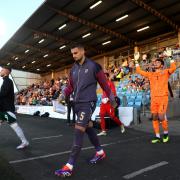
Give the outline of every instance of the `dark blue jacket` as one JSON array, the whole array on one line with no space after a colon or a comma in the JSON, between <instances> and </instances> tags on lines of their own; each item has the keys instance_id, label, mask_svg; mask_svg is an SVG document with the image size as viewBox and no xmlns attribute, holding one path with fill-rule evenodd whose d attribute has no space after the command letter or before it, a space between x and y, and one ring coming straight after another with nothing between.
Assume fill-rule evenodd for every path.
<instances>
[{"instance_id":1,"label":"dark blue jacket","mask_svg":"<svg viewBox=\"0 0 180 180\"><path fill-rule=\"evenodd\" d=\"M67 87L63 90L63 94L66 96L69 96L73 91L74 93L74 102L84 102L97 101L97 97L96 93L97 87L97 82L99 83L101 87L106 93L110 100L110 101L114 101L114 96L112 92L107 83L107 81L103 71L100 65L93 61L87 58L85 58L85 60L83 64L81 66L80 64L75 62L70 72L69 82Z\"/></svg>"}]
</instances>

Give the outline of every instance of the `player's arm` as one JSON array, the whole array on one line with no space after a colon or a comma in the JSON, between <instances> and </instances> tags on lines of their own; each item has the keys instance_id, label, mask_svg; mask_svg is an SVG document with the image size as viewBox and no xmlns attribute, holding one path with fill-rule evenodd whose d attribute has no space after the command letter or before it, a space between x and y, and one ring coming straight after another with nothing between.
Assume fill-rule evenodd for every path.
<instances>
[{"instance_id":1,"label":"player's arm","mask_svg":"<svg viewBox=\"0 0 180 180\"><path fill-rule=\"evenodd\" d=\"M172 52L171 48L166 48L165 52L164 50L164 55L170 58L171 59L170 64L170 68L167 69L170 75L171 74L176 70L176 65L172 57Z\"/></svg>"},{"instance_id":2,"label":"player's arm","mask_svg":"<svg viewBox=\"0 0 180 180\"><path fill-rule=\"evenodd\" d=\"M110 88L107 83L107 80L103 71L100 65L98 63L96 66L96 70L95 75L97 79L97 80L101 87L108 97L113 107L116 107L117 106L114 95L113 94Z\"/></svg>"},{"instance_id":3,"label":"player's arm","mask_svg":"<svg viewBox=\"0 0 180 180\"><path fill-rule=\"evenodd\" d=\"M137 73L149 78L150 74L150 72L148 72L141 70L140 65L138 64L136 64L136 71Z\"/></svg>"},{"instance_id":4,"label":"player's arm","mask_svg":"<svg viewBox=\"0 0 180 180\"><path fill-rule=\"evenodd\" d=\"M60 103L65 100L65 99L68 95L69 97L71 93L72 95L73 89L73 83L71 73L70 73L68 81L68 83L65 89L64 88L59 97L59 101Z\"/></svg>"},{"instance_id":5,"label":"player's arm","mask_svg":"<svg viewBox=\"0 0 180 180\"><path fill-rule=\"evenodd\" d=\"M136 71L137 73L142 75L146 77L149 77L150 75L150 73L145 71L141 70L138 60L139 60L140 56L139 52L137 52L134 54L134 58L136 67Z\"/></svg>"},{"instance_id":6,"label":"player's arm","mask_svg":"<svg viewBox=\"0 0 180 180\"><path fill-rule=\"evenodd\" d=\"M172 61L171 59L170 64L170 68L168 68L169 75L170 74L172 74L176 69L176 65L173 59Z\"/></svg>"},{"instance_id":7,"label":"player's arm","mask_svg":"<svg viewBox=\"0 0 180 180\"><path fill-rule=\"evenodd\" d=\"M73 85L71 76L70 75L67 86L63 91L62 93L66 96L70 96L71 93L72 95L73 89Z\"/></svg>"}]
</instances>

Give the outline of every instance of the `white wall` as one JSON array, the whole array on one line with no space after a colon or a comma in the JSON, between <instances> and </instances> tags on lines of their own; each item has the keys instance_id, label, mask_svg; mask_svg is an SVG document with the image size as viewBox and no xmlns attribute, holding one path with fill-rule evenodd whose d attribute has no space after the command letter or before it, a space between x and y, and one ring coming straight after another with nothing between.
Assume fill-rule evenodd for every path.
<instances>
[{"instance_id":1,"label":"white wall","mask_svg":"<svg viewBox=\"0 0 180 180\"><path fill-rule=\"evenodd\" d=\"M12 77L14 81L17 86L18 90L20 90L25 88L33 84L33 83L40 82L42 78L41 77L39 74L32 73L23 71L15 70L13 69L11 73Z\"/></svg>"}]
</instances>

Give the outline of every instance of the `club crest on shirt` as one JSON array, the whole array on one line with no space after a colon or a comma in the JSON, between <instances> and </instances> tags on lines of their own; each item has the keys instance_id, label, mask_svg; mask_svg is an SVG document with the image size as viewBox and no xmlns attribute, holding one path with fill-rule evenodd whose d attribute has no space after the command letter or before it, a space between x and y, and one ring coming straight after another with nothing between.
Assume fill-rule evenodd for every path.
<instances>
[{"instance_id":1,"label":"club crest on shirt","mask_svg":"<svg viewBox=\"0 0 180 180\"><path fill-rule=\"evenodd\" d=\"M85 69L85 73L88 73L88 69Z\"/></svg>"}]
</instances>

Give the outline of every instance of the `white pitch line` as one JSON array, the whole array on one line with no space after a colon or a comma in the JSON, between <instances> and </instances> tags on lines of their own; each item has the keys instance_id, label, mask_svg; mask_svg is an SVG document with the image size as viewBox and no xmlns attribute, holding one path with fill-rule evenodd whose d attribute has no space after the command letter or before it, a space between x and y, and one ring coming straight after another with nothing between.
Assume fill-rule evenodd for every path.
<instances>
[{"instance_id":1,"label":"white pitch line","mask_svg":"<svg viewBox=\"0 0 180 180\"><path fill-rule=\"evenodd\" d=\"M145 172L150 171L154 169L168 164L168 162L164 161L161 162L150 166L149 166L145 168L139 170L131 173L124 176L122 177L125 179L131 179L139 175L144 173Z\"/></svg>"},{"instance_id":2,"label":"white pitch line","mask_svg":"<svg viewBox=\"0 0 180 180\"><path fill-rule=\"evenodd\" d=\"M32 138L32 140L36 140L47 139L53 138L62 137L64 135L60 134L62 135L51 136L41 137L36 138Z\"/></svg>"},{"instance_id":3,"label":"white pitch line","mask_svg":"<svg viewBox=\"0 0 180 180\"><path fill-rule=\"evenodd\" d=\"M67 151L65 151L56 153L50 154L39 156L29 158L16 160L10 161L9 162L10 164L14 164L24 162L36 160L41 159L52 157L61 155L68 154L72 151L69 150ZM101 145L103 147L117 144L127 142L133 141L144 137L142 136L143 137L130 138L132 139L124 140L120 140L116 142L109 143ZM82 150L94 149L94 146L90 146L88 147L82 148Z\"/></svg>"}]
</instances>

